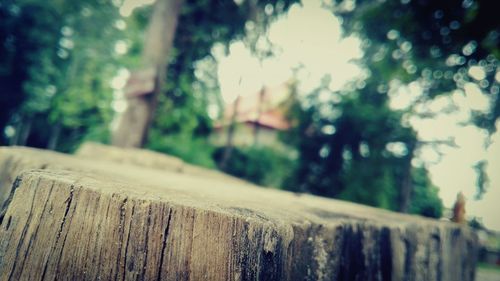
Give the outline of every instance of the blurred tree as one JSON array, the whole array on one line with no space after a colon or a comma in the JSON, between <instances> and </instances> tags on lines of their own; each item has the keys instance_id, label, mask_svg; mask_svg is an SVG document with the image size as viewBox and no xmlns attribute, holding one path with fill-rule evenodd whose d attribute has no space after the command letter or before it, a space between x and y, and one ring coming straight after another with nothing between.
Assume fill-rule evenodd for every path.
<instances>
[{"instance_id":1,"label":"blurred tree","mask_svg":"<svg viewBox=\"0 0 500 281\"><path fill-rule=\"evenodd\" d=\"M387 98L377 92L372 92L368 86L352 91L331 92L327 87L329 80L325 79L324 85L302 100L295 98L289 103L289 115L293 128L283 136L286 142L296 146L299 153L297 169L283 186L287 189L302 192L310 192L318 195L338 198L383 208L435 217L439 217L442 212L442 203L424 168L413 168L411 162L418 143L416 134L411 127L403 126L401 120L403 112L390 109L387 104Z\"/></svg>"},{"instance_id":2,"label":"blurred tree","mask_svg":"<svg viewBox=\"0 0 500 281\"><path fill-rule=\"evenodd\" d=\"M489 106L485 109L473 109L470 114L470 122L492 134L496 131L496 122L500 116L499 79L498 62L500 54L500 25L497 19L495 1L483 0L459 0L445 1L411 0L366 1L361 0L355 3L351 1L335 1L331 8L343 17L343 25L348 34L353 34L362 38L365 55L364 63L369 70L371 80L379 82L371 85L372 91L389 92L391 83L397 81L402 84L414 81L422 88L423 95L406 109L406 113L423 118L431 118L439 113L432 112L422 105L438 96L453 93L470 96L469 89L475 89L489 101ZM478 180L478 199L484 191L482 181ZM464 110L455 106L455 110Z\"/></svg>"},{"instance_id":3,"label":"blurred tree","mask_svg":"<svg viewBox=\"0 0 500 281\"><path fill-rule=\"evenodd\" d=\"M283 13L289 6L292 1L250 1L238 2L202 1L186 0L180 11L180 16L172 51L169 57L164 85L158 98L154 117L152 121L145 147L159 151L170 153L180 157L189 162L211 167L216 167L211 159L212 149L208 141L208 136L212 129L212 117L208 113L210 107L220 110L222 106L218 85L217 68L217 57L225 53L231 41L244 38L253 25L252 16L255 11L272 10L264 24L268 23L273 17ZM128 56L140 56L143 43L140 35L148 23L152 11L151 6L136 9L132 16L127 19L128 32L130 36L131 46ZM139 65L136 60L129 61L127 67L133 68ZM176 147L181 144L191 149L183 149Z\"/></svg>"},{"instance_id":4,"label":"blurred tree","mask_svg":"<svg viewBox=\"0 0 500 281\"><path fill-rule=\"evenodd\" d=\"M289 155L272 148L261 146L253 146L249 147L233 147L233 151L227 161L227 165L224 172L249 181L259 185L278 188L283 188L285 181L293 171L294 162ZM215 162L219 162L224 157L225 147L220 147L214 151Z\"/></svg>"},{"instance_id":5,"label":"blurred tree","mask_svg":"<svg viewBox=\"0 0 500 281\"><path fill-rule=\"evenodd\" d=\"M343 24L349 34L354 34L364 39L364 52L372 75L376 75L379 68L384 68L381 84L394 79L408 82L413 81L420 81L425 95L420 102L457 89L463 90L467 82L475 83L490 100L490 106L487 112L475 112L472 116L475 124L491 132L495 132L495 121L500 115L499 84L496 78L498 61L500 54L500 25L496 17L496 3L488 0L464 0L440 1L414 0L366 1L360 0L353 9L345 9L345 0L334 8L343 18Z\"/></svg>"},{"instance_id":6,"label":"blurred tree","mask_svg":"<svg viewBox=\"0 0 500 281\"><path fill-rule=\"evenodd\" d=\"M143 84L152 85L152 89L143 89L138 93L127 97L127 101L128 105L120 120L118 127L113 133L112 144L124 147L142 147L146 139L149 127L153 117L153 113L156 108L158 96L163 86L164 82L163 76L167 65L167 60L170 54L177 26L179 15L183 0L156 0L146 33L143 49L143 69L151 70L153 74L142 78L149 81L141 81ZM137 84L130 87L137 88Z\"/></svg>"},{"instance_id":7,"label":"blurred tree","mask_svg":"<svg viewBox=\"0 0 500 281\"><path fill-rule=\"evenodd\" d=\"M326 85L305 101L300 101L293 108L291 116L298 125L292 135L300 153L297 174L290 180L290 187L315 193L398 210L416 212L426 215L439 215L441 204L424 168L413 168L411 164L415 150L422 145L403 117L409 114L424 118L433 116L431 112L420 112L415 108L439 95L446 94L458 89L464 94L466 85L475 84L490 101L490 107L485 111L471 112L472 122L491 133L495 131L495 122L500 114L500 106L497 68L499 52L498 46L499 28L493 1L431 1L423 0L353 1L347 0L330 3L332 10L342 17L343 25L348 35L361 37L364 57L360 62L365 68L367 74L365 79L354 83L339 93L329 93ZM405 110L396 111L388 107L389 92L394 85L402 85L413 81L417 81L424 91L422 97ZM426 207L421 205L423 201L432 203Z\"/></svg>"},{"instance_id":8,"label":"blurred tree","mask_svg":"<svg viewBox=\"0 0 500 281\"><path fill-rule=\"evenodd\" d=\"M425 168L422 167L418 168L413 168L412 173L413 179L412 198L411 202L409 206L409 212L415 214L419 214L428 217L438 218L442 217L443 213L443 204L441 200L438 195L438 188L432 184L429 178L428 173Z\"/></svg>"},{"instance_id":9,"label":"blurred tree","mask_svg":"<svg viewBox=\"0 0 500 281\"><path fill-rule=\"evenodd\" d=\"M6 60L0 62L0 68L8 70L2 73L6 78L2 81L10 91L5 92L8 102L16 101L16 104L1 103L2 111L8 114L1 124L5 143L25 145L70 151L85 137L90 136L100 139L105 137L112 114L110 106L112 95L109 81L116 70L114 63L117 58L114 47L121 34L115 23L119 18L117 7L110 2L92 0L73 2L55 1L48 3L26 0L24 1L3 1L0 6L10 13L6 15L5 28L7 35L1 38L6 49L1 52L6 54Z\"/></svg>"},{"instance_id":10,"label":"blurred tree","mask_svg":"<svg viewBox=\"0 0 500 281\"><path fill-rule=\"evenodd\" d=\"M473 167L477 175L477 182L476 184L478 189L476 195L475 194L475 199L481 199L483 195L486 191L488 187L489 183L489 179L487 173L486 174L487 165L487 161L483 160L481 160L476 163Z\"/></svg>"},{"instance_id":11,"label":"blurred tree","mask_svg":"<svg viewBox=\"0 0 500 281\"><path fill-rule=\"evenodd\" d=\"M206 128L211 123L206 112L207 104L210 98L199 91L203 86L196 80L201 80L195 74L195 67L199 60L214 66L214 58L211 52L214 45L218 44L224 48L233 40L244 36L252 22L253 15L262 11L272 9L273 13L269 15L269 20L275 15L282 13L295 1L280 1L272 0L258 1L254 0L248 1L200 1L188 0L183 3L179 12L179 21L173 43L173 48L170 54L163 54L169 60L165 77L159 78L167 81L160 91L166 93L166 97L159 96L157 105L149 109L156 112L155 118L151 119L147 127L151 126L150 135L162 135L180 130L179 126L184 127L183 131L189 131L189 124L197 124ZM149 7L138 11L133 20L141 30L145 27L152 9ZM216 73L215 69L210 69L211 75ZM182 122L177 122L180 116L183 116ZM144 145L148 146L149 139ZM206 133L207 129L200 129ZM156 131L161 130L161 134Z\"/></svg>"},{"instance_id":12,"label":"blurred tree","mask_svg":"<svg viewBox=\"0 0 500 281\"><path fill-rule=\"evenodd\" d=\"M294 128L284 137L288 143L295 144L299 152L298 168L286 186L292 190L305 191L324 196L334 197L399 211L402 203L410 205L405 200L402 187L411 181L411 175L406 174L412 169L410 164L417 141L415 132L411 128L402 126L400 121L402 113L390 109L384 97L378 93L373 93L366 87L353 91L332 93L327 87L329 79L324 79L324 86L319 88L302 101L297 100L289 105L290 118Z\"/></svg>"},{"instance_id":13,"label":"blurred tree","mask_svg":"<svg viewBox=\"0 0 500 281\"><path fill-rule=\"evenodd\" d=\"M33 3L22 6L16 1L1 1L0 6L0 43L0 54L0 86L1 90L0 95L0 123L1 135L0 140L1 144L8 144L10 139L15 139L14 143L24 143L28 135L29 126L27 121L21 122L22 118L18 112L23 103L28 97L29 90L25 87L27 81L32 81L31 88L39 81L47 85L56 64L51 59L52 54L51 48L57 45L57 38L53 34L59 33L56 16L51 8L41 4ZM24 123L24 128L18 125L17 131L13 126L5 127L14 119L18 119L18 123ZM41 98L48 95L44 90Z\"/></svg>"},{"instance_id":14,"label":"blurred tree","mask_svg":"<svg viewBox=\"0 0 500 281\"><path fill-rule=\"evenodd\" d=\"M118 12L121 1L88 0L75 2L55 1L48 3L30 0L16 1L2 1L0 7L2 15L1 32L2 39L1 83L7 91L2 92L1 116L2 143L23 144L69 151L84 138L92 138L107 142L108 128L112 115L111 107L112 93L109 83L118 70L118 61L131 68L138 68L141 64L140 56L143 51L143 32L148 24L152 7L140 9L131 18L121 18ZM170 61L165 78L167 82L161 90L163 94L158 97L158 116L150 121L154 123L150 134L159 138L146 143L149 147L158 145L165 134L182 134L186 140L191 136L205 136L211 131L211 121L207 113L207 104L219 103L215 60L211 51L214 44L224 51L231 40L243 37L251 23L251 14L266 9L271 16L280 14L287 9L291 1L249 1L243 2L187 1L180 11L180 22L170 57L166 54L161 58ZM125 51L127 56L120 57Z\"/></svg>"}]
</instances>

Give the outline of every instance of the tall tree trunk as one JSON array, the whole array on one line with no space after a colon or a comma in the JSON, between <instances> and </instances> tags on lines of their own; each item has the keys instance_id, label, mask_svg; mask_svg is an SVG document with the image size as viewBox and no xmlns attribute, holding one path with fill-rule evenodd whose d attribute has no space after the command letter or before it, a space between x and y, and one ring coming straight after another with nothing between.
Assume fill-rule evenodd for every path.
<instances>
[{"instance_id":1,"label":"tall tree trunk","mask_svg":"<svg viewBox=\"0 0 500 281\"><path fill-rule=\"evenodd\" d=\"M234 103L234 109L228 129L226 143L221 161L219 165L220 169L224 171L226 169L227 165L232 153L234 145L233 143L236 126L238 111L240 100L240 96L238 96Z\"/></svg>"},{"instance_id":2,"label":"tall tree trunk","mask_svg":"<svg viewBox=\"0 0 500 281\"><path fill-rule=\"evenodd\" d=\"M258 144L258 140L260 128L260 122L261 116L263 112L264 98L265 92L265 88L263 84L259 93L259 98L258 102L257 115L254 125L254 146L257 146Z\"/></svg>"},{"instance_id":3,"label":"tall tree trunk","mask_svg":"<svg viewBox=\"0 0 500 281\"><path fill-rule=\"evenodd\" d=\"M408 213L411 204L412 198L413 189L412 166L411 162L414 157L414 155L416 144L411 142L408 146L408 153L407 158L405 164L403 177L401 185L399 211L403 213Z\"/></svg>"},{"instance_id":4,"label":"tall tree trunk","mask_svg":"<svg viewBox=\"0 0 500 281\"><path fill-rule=\"evenodd\" d=\"M11 145L24 146L28 143L27 142L29 136L31 132L32 121L32 117L30 117L22 116L17 126L16 125L16 129L14 137L11 142Z\"/></svg>"},{"instance_id":5,"label":"tall tree trunk","mask_svg":"<svg viewBox=\"0 0 500 281\"><path fill-rule=\"evenodd\" d=\"M156 106L157 97L161 91L165 78L168 58L172 48L174 37L183 0L157 0L154 7L154 11L151 17L145 41L143 53L143 61L145 68L155 69L154 88L151 94L128 97L128 106L126 110L123 114L117 129L113 134L112 143L117 146L124 147L142 147L146 141L148 130L151 123Z\"/></svg>"},{"instance_id":6,"label":"tall tree trunk","mask_svg":"<svg viewBox=\"0 0 500 281\"><path fill-rule=\"evenodd\" d=\"M62 127L61 123L57 122L52 128L52 131L47 145L47 149L51 150L55 150L59 142L60 133L62 128Z\"/></svg>"},{"instance_id":7,"label":"tall tree trunk","mask_svg":"<svg viewBox=\"0 0 500 281\"><path fill-rule=\"evenodd\" d=\"M407 163L405 163L404 172L401 188L401 193L399 211L403 213L408 213L411 200L411 195L413 187L412 184L411 169L412 171L411 162L411 157Z\"/></svg>"}]
</instances>

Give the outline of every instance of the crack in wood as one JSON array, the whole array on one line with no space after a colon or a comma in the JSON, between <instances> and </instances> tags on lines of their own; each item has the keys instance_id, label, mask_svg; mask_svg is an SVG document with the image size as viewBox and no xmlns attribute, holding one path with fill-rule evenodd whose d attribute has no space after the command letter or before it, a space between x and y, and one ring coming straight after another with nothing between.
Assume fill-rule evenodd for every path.
<instances>
[{"instance_id":1,"label":"crack in wood","mask_svg":"<svg viewBox=\"0 0 500 281\"><path fill-rule=\"evenodd\" d=\"M67 204L64 216L62 222L60 230L61 232L58 233L58 238L59 238L64 226L65 224L66 226L67 217L69 213L70 207L73 200L74 192L74 185L71 185L70 194L70 196L64 201L68 203ZM59 275L60 275L60 266L64 249L69 231L70 228L68 226L68 231L66 231L63 241L61 245L61 249L58 256L57 261L56 272L54 281L55 280L57 280ZM75 201L75 204L71 205L73 206L73 212L72 212L74 215L77 205L78 201ZM67 223L67 224L70 225L73 217L72 215ZM59 239L57 239L55 244L55 248L57 246Z\"/></svg>"},{"instance_id":2,"label":"crack in wood","mask_svg":"<svg viewBox=\"0 0 500 281\"><path fill-rule=\"evenodd\" d=\"M123 279L121 280L125 280L127 270L128 268L130 272L129 266L127 263L128 253L128 249L130 240L130 236L132 231L132 226L133 218L135 210L135 205L132 205L132 209L131 214L129 221L129 226L128 230L127 239L125 246L124 261L124 270Z\"/></svg>"},{"instance_id":3,"label":"crack in wood","mask_svg":"<svg viewBox=\"0 0 500 281\"><path fill-rule=\"evenodd\" d=\"M160 263L158 272L157 281L163 280L161 278L161 276L163 267L165 251L166 249L167 242L170 226L172 214L172 208L169 208L169 210L167 222L166 227L165 227L162 239L162 246L160 259Z\"/></svg>"},{"instance_id":4,"label":"crack in wood","mask_svg":"<svg viewBox=\"0 0 500 281\"><path fill-rule=\"evenodd\" d=\"M28 247L25 252L24 258L21 267L21 273L24 269L24 265L27 257L29 253L32 248L33 241L34 241L38 234L39 229L40 227L40 223L42 220L42 218L46 210L47 204L49 200L49 198L51 198L53 187L54 189L55 182L52 182L49 192L45 200L44 206L40 215L40 220L39 218L38 223L35 230L33 234L30 238L29 242Z\"/></svg>"},{"instance_id":5,"label":"crack in wood","mask_svg":"<svg viewBox=\"0 0 500 281\"><path fill-rule=\"evenodd\" d=\"M125 229L124 225L125 215L125 206L128 201L127 197L122 200L122 201L120 205L120 216L118 228L119 230L119 237L118 241L119 243L118 250L119 248L118 255L116 261L116 270L115 275L113 280L117 280L120 269L121 252L123 241L123 237Z\"/></svg>"},{"instance_id":6,"label":"crack in wood","mask_svg":"<svg viewBox=\"0 0 500 281\"><path fill-rule=\"evenodd\" d=\"M56 244L59 239L63 229L66 219L67 216L73 199L74 191L74 186L72 185L71 184L70 193L68 197L64 202L66 203L66 207L64 215L60 225L59 230L56 237Z\"/></svg>"},{"instance_id":7,"label":"crack in wood","mask_svg":"<svg viewBox=\"0 0 500 281\"><path fill-rule=\"evenodd\" d=\"M93 256L93 264L97 258L98 260L96 267L96 273L97 279L100 279L101 258L102 251L101 250L103 249L98 248L98 243L95 243L93 252L98 254ZM101 239L101 229L103 220L102 218L99 222L97 229L97 234L96 241L100 241ZM110 202L109 200L108 202L104 219L108 219L109 216Z\"/></svg>"},{"instance_id":8,"label":"crack in wood","mask_svg":"<svg viewBox=\"0 0 500 281\"><path fill-rule=\"evenodd\" d=\"M27 231L31 222L34 205L34 203L36 196L37 189L33 188L34 189L33 193L33 197L32 197L30 209L26 223L23 228L23 230L20 237L19 242L16 249L15 256L15 260L17 261L19 256L21 247L24 243L24 239ZM16 268L16 264L13 264L12 270L11 271L7 280L11 280ZM33 185L32 183L30 187L31 189ZM38 182L41 180L39 179L36 181Z\"/></svg>"},{"instance_id":9,"label":"crack in wood","mask_svg":"<svg viewBox=\"0 0 500 281\"><path fill-rule=\"evenodd\" d=\"M13 181L12 187L9 194L8 198L6 200L2 205L0 209L0 225L2 224L4 217L9 206L13 198L15 192L20 185L22 181L23 176L21 175L17 177L16 178L14 182Z\"/></svg>"},{"instance_id":10,"label":"crack in wood","mask_svg":"<svg viewBox=\"0 0 500 281\"><path fill-rule=\"evenodd\" d=\"M146 220L145 239L145 250L144 248L145 255L143 263L142 272L142 278L140 279L144 280L146 273L147 264L148 256L149 248L148 250L149 240L149 231L151 223L152 208L150 203L150 205L148 207L148 214Z\"/></svg>"}]
</instances>

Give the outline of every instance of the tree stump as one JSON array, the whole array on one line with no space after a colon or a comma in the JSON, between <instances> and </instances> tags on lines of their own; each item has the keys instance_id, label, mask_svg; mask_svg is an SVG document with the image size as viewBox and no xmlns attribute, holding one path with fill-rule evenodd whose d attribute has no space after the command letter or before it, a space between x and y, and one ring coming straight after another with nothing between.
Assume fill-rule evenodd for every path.
<instances>
[{"instance_id":1,"label":"tree stump","mask_svg":"<svg viewBox=\"0 0 500 281\"><path fill-rule=\"evenodd\" d=\"M207 177L177 171L146 168L140 166L25 148L0 148L0 191L5 199L0 216L0 280L441 280L445 281L474 280L477 242L474 232L466 226L401 214L341 201L262 188L229 178Z\"/></svg>"}]
</instances>

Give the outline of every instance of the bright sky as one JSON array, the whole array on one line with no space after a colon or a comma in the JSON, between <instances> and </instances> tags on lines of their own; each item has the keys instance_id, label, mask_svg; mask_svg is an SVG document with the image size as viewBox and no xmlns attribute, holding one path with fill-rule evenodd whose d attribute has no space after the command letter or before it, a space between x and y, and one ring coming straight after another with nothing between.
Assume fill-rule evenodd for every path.
<instances>
[{"instance_id":1,"label":"bright sky","mask_svg":"<svg viewBox=\"0 0 500 281\"><path fill-rule=\"evenodd\" d=\"M226 102L231 102L236 98L236 94L244 95L257 92L263 84L271 86L284 82L292 76L292 69L296 68L301 65L305 66L297 74L300 85L301 92L308 92L318 86L322 78L327 74L332 77L330 85L330 90L339 90L345 83L361 74L361 69L349 60L362 57L358 38L342 38L339 19L330 12L321 8L318 1L307 1L303 6L293 5L286 16L282 17L269 27L269 39L279 50L277 56L264 60L261 67L258 59L252 56L250 52L242 42L231 43L229 56L220 58L219 71L219 77L222 95Z\"/></svg>"},{"instance_id":2,"label":"bright sky","mask_svg":"<svg viewBox=\"0 0 500 281\"><path fill-rule=\"evenodd\" d=\"M249 51L242 42L233 42L230 47L230 52L227 56L216 46L212 52L219 62L218 72L220 88L224 100L229 103L235 100L237 94L245 95L257 92L262 85L273 86L284 82L292 76L292 69L302 66L297 74L300 92L308 92L318 86L321 79L327 74L332 78L329 87L332 91L339 90L348 81L362 77L363 71L350 60L362 57L358 38L343 38L339 19L330 12L320 7L318 0L303 0L303 5L293 5L287 15L283 16L270 26L269 37L272 43L280 49L278 55L260 62ZM489 99L474 82L465 85L465 92L457 91L451 96L438 98L416 110L441 112L453 103L459 110L449 114L442 113L432 119L409 118L408 122L416 129L421 140L442 140L454 136L458 148L440 147L441 159L431 147L423 147L417 157L429 167L433 182L440 188L440 195L446 207L451 207L458 192L462 191L468 199L466 207L468 216L479 216L488 228L500 230L500 203L495 201L500 199L500 132L495 133L488 149L484 148L485 133L473 126L462 126L458 124L468 119L471 110L485 110ZM410 105L422 92L417 82L406 85L391 85L391 108L402 109ZM481 201L474 201L476 174L472 167L478 161L484 159L488 161L487 171L490 182L489 189ZM153 0L125 0L121 10L123 16L128 16L135 7L153 2ZM480 68L471 67L468 75L477 80L484 78L484 71ZM495 76L500 83L500 73ZM496 127L500 130L500 121Z\"/></svg>"}]
</instances>

